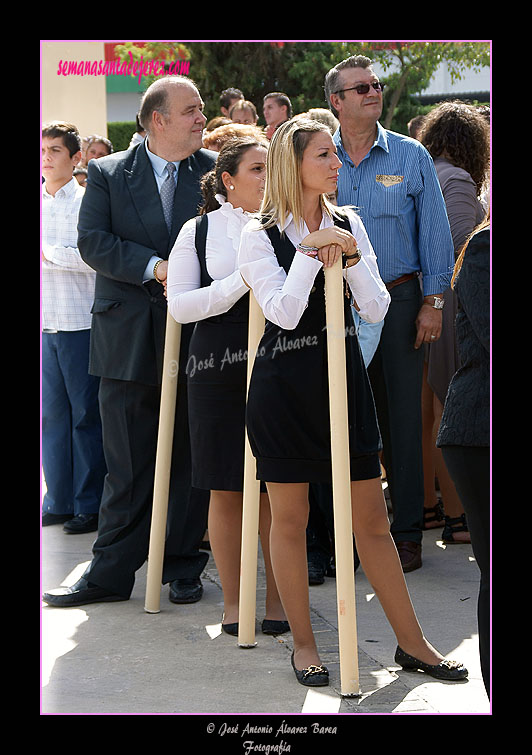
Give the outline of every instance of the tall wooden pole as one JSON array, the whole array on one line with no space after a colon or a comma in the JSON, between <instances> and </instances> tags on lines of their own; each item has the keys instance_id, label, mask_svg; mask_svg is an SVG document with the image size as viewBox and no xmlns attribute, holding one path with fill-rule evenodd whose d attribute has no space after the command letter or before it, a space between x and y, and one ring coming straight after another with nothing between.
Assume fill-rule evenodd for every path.
<instances>
[{"instance_id":1,"label":"tall wooden pole","mask_svg":"<svg viewBox=\"0 0 532 755\"><path fill-rule=\"evenodd\" d=\"M175 419L181 333L181 327L168 312L166 326L160 409L157 445L152 516L150 534L145 605L144 610L149 613L158 613L160 609L160 600L166 532L173 439Z\"/></svg>"},{"instance_id":2,"label":"tall wooden pole","mask_svg":"<svg viewBox=\"0 0 532 755\"><path fill-rule=\"evenodd\" d=\"M341 693L344 697L360 695L357 639L351 496L346 366L344 300L341 258L334 266L325 269L325 293L327 336L332 475L335 545Z\"/></svg>"},{"instance_id":3,"label":"tall wooden pole","mask_svg":"<svg viewBox=\"0 0 532 755\"><path fill-rule=\"evenodd\" d=\"M256 478L256 462L253 456L246 431L245 436L245 450L243 496L242 540L240 577L238 645L243 648L256 647L255 636L256 596L260 494L260 482ZM250 289L249 297L248 359L247 364L247 383L248 389L254 362L260 340L263 334L265 321L262 311Z\"/></svg>"}]
</instances>

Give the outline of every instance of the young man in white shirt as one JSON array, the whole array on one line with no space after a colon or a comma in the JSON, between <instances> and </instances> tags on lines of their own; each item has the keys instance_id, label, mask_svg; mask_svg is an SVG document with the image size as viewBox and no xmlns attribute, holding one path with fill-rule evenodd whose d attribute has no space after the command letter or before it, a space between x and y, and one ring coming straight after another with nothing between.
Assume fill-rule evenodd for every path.
<instances>
[{"instance_id":1,"label":"young man in white shirt","mask_svg":"<svg viewBox=\"0 0 532 755\"><path fill-rule=\"evenodd\" d=\"M89 343L92 305L94 295L95 273L81 258L77 246L77 225L79 209L84 190L73 176L73 170L81 158L80 139L76 126L62 122L54 122L44 126L42 132L42 363L42 458L46 489L43 502L42 526L63 523L65 532L76 534L98 530L98 513L106 468L103 453L98 397L99 379L88 374Z\"/></svg>"},{"instance_id":2,"label":"young man in white shirt","mask_svg":"<svg viewBox=\"0 0 532 755\"><path fill-rule=\"evenodd\" d=\"M268 139L271 139L277 127L288 120L292 117L292 107L290 99L284 93L278 92L271 92L264 97L263 104L263 114L267 125L265 133Z\"/></svg>"}]
</instances>

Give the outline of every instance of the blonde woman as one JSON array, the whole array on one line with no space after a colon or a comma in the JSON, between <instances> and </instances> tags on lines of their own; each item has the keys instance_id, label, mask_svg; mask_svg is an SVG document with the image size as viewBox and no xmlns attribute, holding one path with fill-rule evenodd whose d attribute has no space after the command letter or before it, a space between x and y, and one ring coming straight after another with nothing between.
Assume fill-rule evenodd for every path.
<instances>
[{"instance_id":1,"label":"blonde woman","mask_svg":"<svg viewBox=\"0 0 532 755\"><path fill-rule=\"evenodd\" d=\"M328 669L321 664L310 620L305 534L308 514L308 482L330 482L331 472L323 267L334 264L342 254L346 261L345 280L358 313L372 323L384 318L391 298L379 275L374 252L359 217L350 209L334 207L325 196L335 189L340 162L328 127L316 121L295 119L280 126L273 137L267 159L266 186L259 218L251 220L242 231L239 258L240 274L254 292L267 321L254 366L248 395L247 426L252 449L257 461L257 478L266 481L272 512L270 551L275 578L294 641L292 663L298 682L307 686L323 686L329 683ZM396 661L405 667L421 669L438 678L462 679L468 672L461 664L447 661L424 638L409 597L400 561L391 535L381 483L378 453L381 444L371 390L349 314L350 300L345 297L347 363L353 527L361 563L385 611L398 640Z\"/></svg>"}]
</instances>

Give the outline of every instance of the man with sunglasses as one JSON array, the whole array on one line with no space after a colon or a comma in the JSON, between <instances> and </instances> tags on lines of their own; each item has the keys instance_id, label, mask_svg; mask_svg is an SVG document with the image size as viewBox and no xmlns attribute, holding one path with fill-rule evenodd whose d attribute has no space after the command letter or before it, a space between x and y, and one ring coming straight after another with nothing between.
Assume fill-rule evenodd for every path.
<instances>
[{"instance_id":1,"label":"man with sunglasses","mask_svg":"<svg viewBox=\"0 0 532 755\"><path fill-rule=\"evenodd\" d=\"M341 163L338 183L338 205L354 205L362 219L377 257L380 275L390 291L391 303L381 331L363 322L361 332L379 342L368 370L375 398L383 443L384 457L393 510L392 531L405 572L420 568L424 496L422 454L421 390L424 352L423 343L433 343L441 336L443 292L449 286L454 262L453 244L443 198L431 157L424 147L414 139L385 129L379 122L383 106L383 87L372 68L372 60L358 54L344 60L329 71L325 79L325 92L330 108L341 124L334 137Z\"/></svg>"}]
</instances>

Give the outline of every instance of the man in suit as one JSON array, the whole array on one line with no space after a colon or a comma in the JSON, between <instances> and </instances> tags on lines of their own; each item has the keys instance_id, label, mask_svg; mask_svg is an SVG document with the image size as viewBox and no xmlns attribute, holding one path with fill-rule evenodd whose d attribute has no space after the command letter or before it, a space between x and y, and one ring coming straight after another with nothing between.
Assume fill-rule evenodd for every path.
<instances>
[{"instance_id":1,"label":"man in suit","mask_svg":"<svg viewBox=\"0 0 532 755\"><path fill-rule=\"evenodd\" d=\"M215 163L216 153L202 149L202 131L206 121L200 94L189 78L171 75L152 83L143 97L139 117L148 134L145 141L121 152L90 162L88 170L88 184L80 211L78 228L80 256L97 271L91 335L90 373L100 376L100 409L102 417L104 449L108 470L101 502L98 536L93 546L93 560L81 579L71 587L59 588L43 595L46 603L60 608L95 602L127 600L133 589L135 574L148 557L167 306L164 294L168 257L183 222L196 215L201 199L199 180ZM185 366L192 325L182 327L180 362L167 531L162 583L170 583L169 599L175 603L196 602L203 595L200 577L209 555L198 550L206 526L209 492L191 489Z\"/></svg>"}]
</instances>

